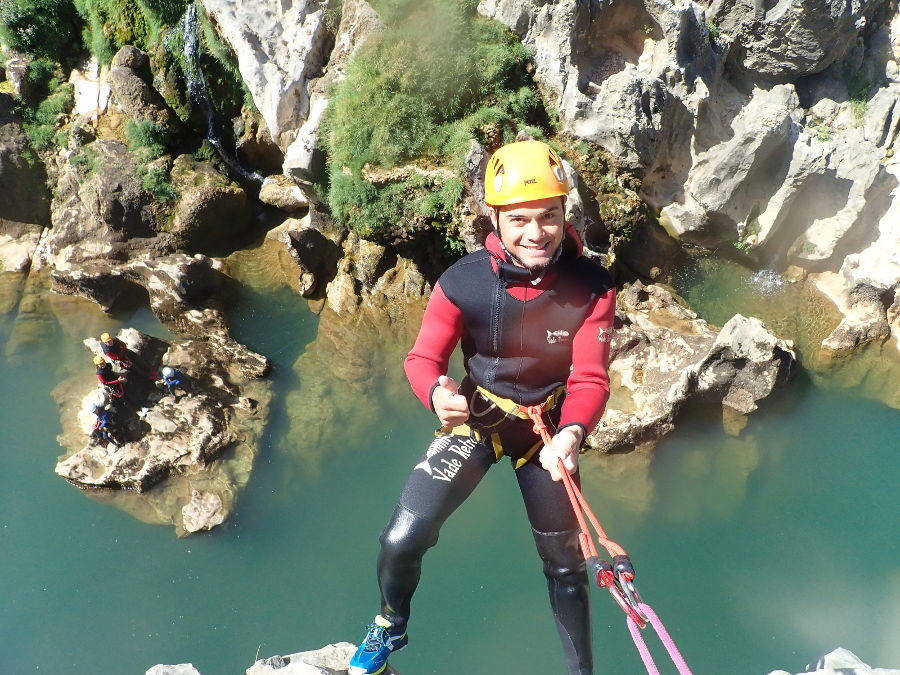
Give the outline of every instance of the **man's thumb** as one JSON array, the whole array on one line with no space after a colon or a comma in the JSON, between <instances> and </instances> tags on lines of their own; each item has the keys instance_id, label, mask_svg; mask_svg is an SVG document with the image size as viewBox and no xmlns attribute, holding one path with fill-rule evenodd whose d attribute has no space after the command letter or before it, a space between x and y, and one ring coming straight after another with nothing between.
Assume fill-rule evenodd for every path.
<instances>
[{"instance_id":1,"label":"man's thumb","mask_svg":"<svg viewBox=\"0 0 900 675\"><path fill-rule=\"evenodd\" d=\"M438 381L438 385L451 391L454 395L458 393L458 386L454 379L446 375L440 375Z\"/></svg>"}]
</instances>

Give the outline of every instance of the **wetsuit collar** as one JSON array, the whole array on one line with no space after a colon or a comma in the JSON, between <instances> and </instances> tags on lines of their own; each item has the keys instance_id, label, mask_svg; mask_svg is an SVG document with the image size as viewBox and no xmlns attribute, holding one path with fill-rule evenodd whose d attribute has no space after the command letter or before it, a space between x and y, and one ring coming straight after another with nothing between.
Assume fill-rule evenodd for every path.
<instances>
[{"instance_id":1,"label":"wetsuit collar","mask_svg":"<svg viewBox=\"0 0 900 675\"><path fill-rule=\"evenodd\" d=\"M515 264L495 232L489 233L485 241L485 247L493 257L498 272L507 283L536 284L553 272L559 262L574 259L581 255L582 245L576 230L571 226L567 226L564 237L559 250L552 263L537 277L528 269Z\"/></svg>"}]
</instances>

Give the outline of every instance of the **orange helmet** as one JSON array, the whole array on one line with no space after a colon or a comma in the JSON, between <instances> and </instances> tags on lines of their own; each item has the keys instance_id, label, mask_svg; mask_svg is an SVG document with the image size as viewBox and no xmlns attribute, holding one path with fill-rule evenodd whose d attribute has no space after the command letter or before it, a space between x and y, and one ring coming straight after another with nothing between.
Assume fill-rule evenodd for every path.
<instances>
[{"instance_id":1,"label":"orange helmet","mask_svg":"<svg viewBox=\"0 0 900 675\"><path fill-rule=\"evenodd\" d=\"M111 341L111 335L107 332L101 333L100 340L105 343Z\"/></svg>"},{"instance_id":2,"label":"orange helmet","mask_svg":"<svg viewBox=\"0 0 900 675\"><path fill-rule=\"evenodd\" d=\"M488 163L485 175L485 203L492 207L496 207L558 196L565 197L569 191L569 181L559 155L547 144L533 139L511 143L501 147L493 154Z\"/></svg>"},{"instance_id":3,"label":"orange helmet","mask_svg":"<svg viewBox=\"0 0 900 675\"><path fill-rule=\"evenodd\" d=\"M98 366L105 363L106 362L104 358L100 355L96 355L93 359L93 363Z\"/></svg>"}]
</instances>

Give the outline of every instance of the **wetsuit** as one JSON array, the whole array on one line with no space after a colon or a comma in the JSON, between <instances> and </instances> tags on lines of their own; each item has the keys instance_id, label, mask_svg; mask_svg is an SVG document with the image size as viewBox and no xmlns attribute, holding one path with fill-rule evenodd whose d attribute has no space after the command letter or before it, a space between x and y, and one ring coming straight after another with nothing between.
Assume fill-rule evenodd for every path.
<instances>
[{"instance_id":1,"label":"wetsuit","mask_svg":"<svg viewBox=\"0 0 900 675\"><path fill-rule=\"evenodd\" d=\"M186 392L183 382L184 375L180 371L173 369L174 371L171 376L162 376L160 381L168 390L174 401L177 400L176 388L179 388Z\"/></svg>"},{"instance_id":2,"label":"wetsuit","mask_svg":"<svg viewBox=\"0 0 900 675\"><path fill-rule=\"evenodd\" d=\"M413 468L387 527L381 533L378 575L382 598L382 614L394 627L404 631L410 614L410 601L418 584L423 554L437 542L439 530L446 518L468 497L492 465L504 454L511 458L547 580L550 598L570 674L586 675L593 672L588 587L577 539L577 524L562 482L554 482L536 460L540 444L530 421L503 414L495 404L498 396L526 406L550 401L544 413L551 435L564 426L578 425L590 432L601 418L609 393L607 368L615 302L612 279L604 269L581 256L581 244L573 230L568 229L559 258L536 283L527 269L510 264L495 234L489 235L485 249L462 258L441 276L431 295L416 342L404 364L413 392L431 409L431 395L457 343L461 343L467 375L459 389L469 400L470 417L466 424L436 438Z\"/></svg>"},{"instance_id":3,"label":"wetsuit","mask_svg":"<svg viewBox=\"0 0 900 675\"><path fill-rule=\"evenodd\" d=\"M112 434L110 428L109 411L103 410L97 411L97 418L94 425L92 435L99 441L105 441L119 446L119 444Z\"/></svg>"},{"instance_id":4,"label":"wetsuit","mask_svg":"<svg viewBox=\"0 0 900 675\"><path fill-rule=\"evenodd\" d=\"M97 366L96 373L97 378L104 387L115 397L119 398L124 395L124 387L119 375L113 371L112 366L108 363L104 363Z\"/></svg>"},{"instance_id":5,"label":"wetsuit","mask_svg":"<svg viewBox=\"0 0 900 675\"><path fill-rule=\"evenodd\" d=\"M132 367L133 361L129 354L131 353L123 341L113 336L109 344L102 341L100 343L101 349L105 355L126 370Z\"/></svg>"}]
</instances>

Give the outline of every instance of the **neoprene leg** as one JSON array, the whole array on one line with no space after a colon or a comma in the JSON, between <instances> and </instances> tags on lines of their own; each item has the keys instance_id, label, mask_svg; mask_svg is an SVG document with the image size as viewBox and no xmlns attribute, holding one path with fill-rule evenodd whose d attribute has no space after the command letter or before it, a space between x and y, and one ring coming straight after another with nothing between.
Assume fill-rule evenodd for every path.
<instances>
[{"instance_id":1,"label":"neoprene leg","mask_svg":"<svg viewBox=\"0 0 900 675\"><path fill-rule=\"evenodd\" d=\"M558 532L541 532L533 530L536 546L543 563L543 570L547 580L551 606L562 643L569 675L591 675L593 671L589 590L584 561L578 545L578 529Z\"/></svg>"},{"instance_id":2,"label":"neoprene leg","mask_svg":"<svg viewBox=\"0 0 900 675\"><path fill-rule=\"evenodd\" d=\"M494 454L484 445L464 436L444 436L434 440L412 470L390 521L380 536L381 550L378 560L377 571L382 600L382 615L396 627L405 627L410 615L411 600L420 580L422 559L427 550L437 542L440 529L447 518L472 492L494 462Z\"/></svg>"},{"instance_id":3,"label":"neoprene leg","mask_svg":"<svg viewBox=\"0 0 900 675\"><path fill-rule=\"evenodd\" d=\"M441 523L421 517L398 505L395 510L389 523L380 536L381 549L378 559L377 570L382 599L381 614L396 627L405 627L410 615L410 603L421 577L421 562L425 552L437 542Z\"/></svg>"}]
</instances>

